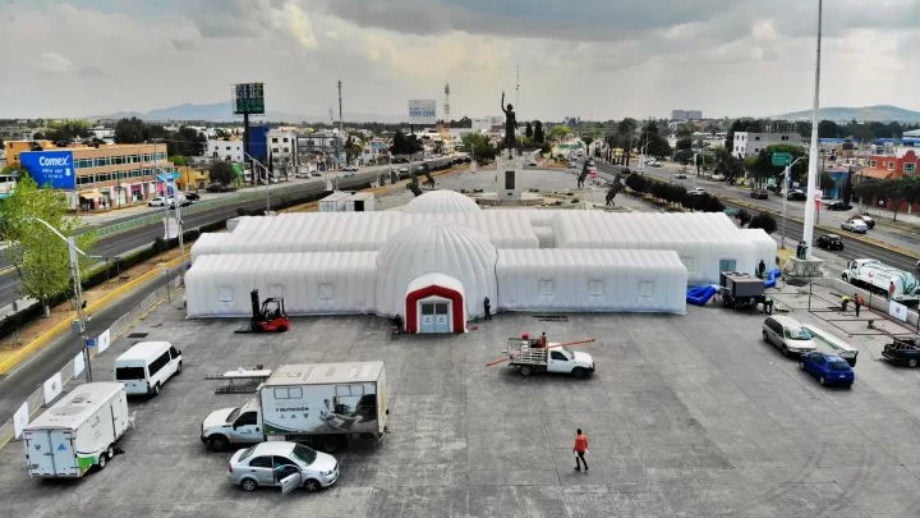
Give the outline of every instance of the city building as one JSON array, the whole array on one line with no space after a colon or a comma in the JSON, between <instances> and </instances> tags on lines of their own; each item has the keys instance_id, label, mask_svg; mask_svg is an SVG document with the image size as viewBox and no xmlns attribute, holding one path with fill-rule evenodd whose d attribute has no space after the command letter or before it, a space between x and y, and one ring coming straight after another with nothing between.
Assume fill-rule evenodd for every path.
<instances>
[{"instance_id":1,"label":"city building","mask_svg":"<svg viewBox=\"0 0 920 518\"><path fill-rule=\"evenodd\" d=\"M96 210L116 208L145 202L161 192L163 184L157 182L157 175L166 172L174 172L174 168L167 158L166 145L155 144L122 144L94 147L51 148L34 151L21 151L17 158L39 185L61 190L65 193L71 210Z\"/></svg>"},{"instance_id":2,"label":"city building","mask_svg":"<svg viewBox=\"0 0 920 518\"><path fill-rule=\"evenodd\" d=\"M754 156L771 145L780 144L802 145L802 138L798 133L792 132L771 133L751 132L735 132L733 142L733 155L743 158Z\"/></svg>"},{"instance_id":3,"label":"city building","mask_svg":"<svg viewBox=\"0 0 920 518\"><path fill-rule=\"evenodd\" d=\"M238 162L243 162L243 143L242 139L234 138L224 139L208 140L206 144L206 155L210 157L225 161Z\"/></svg>"},{"instance_id":4,"label":"city building","mask_svg":"<svg viewBox=\"0 0 920 518\"><path fill-rule=\"evenodd\" d=\"M267 132L268 162L271 164L276 176L281 175L294 174L294 169L297 165L297 136L294 131L287 129L272 129Z\"/></svg>"},{"instance_id":5,"label":"city building","mask_svg":"<svg viewBox=\"0 0 920 518\"><path fill-rule=\"evenodd\" d=\"M702 120L702 111L698 110L687 110L677 109L671 111L671 120L692 121Z\"/></svg>"},{"instance_id":6,"label":"city building","mask_svg":"<svg viewBox=\"0 0 920 518\"><path fill-rule=\"evenodd\" d=\"M858 172L856 176L880 179L896 179L906 175L909 176L916 176L920 164L920 160L915 149L911 148L896 148L892 154L888 155L870 155L865 160L867 167Z\"/></svg>"},{"instance_id":7,"label":"city building","mask_svg":"<svg viewBox=\"0 0 920 518\"><path fill-rule=\"evenodd\" d=\"M19 157L20 153L27 151L33 151L45 149L55 149L56 147L54 143L48 140L8 140L4 142L4 148L7 164L8 166L20 165Z\"/></svg>"}]
</instances>

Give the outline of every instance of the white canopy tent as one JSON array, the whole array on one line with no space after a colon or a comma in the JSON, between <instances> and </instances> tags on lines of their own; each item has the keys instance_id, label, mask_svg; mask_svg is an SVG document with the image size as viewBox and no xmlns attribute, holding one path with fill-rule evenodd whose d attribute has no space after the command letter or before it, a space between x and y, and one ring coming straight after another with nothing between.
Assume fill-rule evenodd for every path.
<instances>
[{"instance_id":1,"label":"white canopy tent","mask_svg":"<svg viewBox=\"0 0 920 518\"><path fill-rule=\"evenodd\" d=\"M556 249L552 250L499 250L496 272L499 286L498 308L503 310L522 311L564 311L603 312L610 311L655 312L686 314L687 271L674 251L639 250Z\"/></svg>"}]
</instances>

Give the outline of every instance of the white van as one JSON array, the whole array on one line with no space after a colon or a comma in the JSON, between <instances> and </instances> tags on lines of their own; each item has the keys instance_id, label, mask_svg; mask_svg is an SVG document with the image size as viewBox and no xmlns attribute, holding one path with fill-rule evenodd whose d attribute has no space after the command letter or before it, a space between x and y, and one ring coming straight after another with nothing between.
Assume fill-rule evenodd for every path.
<instances>
[{"instance_id":1,"label":"white van","mask_svg":"<svg viewBox=\"0 0 920 518\"><path fill-rule=\"evenodd\" d=\"M114 363L115 380L124 384L127 395L158 395L161 387L170 377L182 371L182 353L168 342L162 341L139 342L117 358Z\"/></svg>"}]
</instances>

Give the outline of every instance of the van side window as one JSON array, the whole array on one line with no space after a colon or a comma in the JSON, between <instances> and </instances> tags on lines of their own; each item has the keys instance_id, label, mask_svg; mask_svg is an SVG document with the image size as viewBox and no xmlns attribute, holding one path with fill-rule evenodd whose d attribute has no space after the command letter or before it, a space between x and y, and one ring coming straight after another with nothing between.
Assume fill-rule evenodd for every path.
<instances>
[{"instance_id":1,"label":"van side window","mask_svg":"<svg viewBox=\"0 0 920 518\"><path fill-rule=\"evenodd\" d=\"M149 375L152 377L170 361L169 352L164 352L162 355L149 364Z\"/></svg>"}]
</instances>

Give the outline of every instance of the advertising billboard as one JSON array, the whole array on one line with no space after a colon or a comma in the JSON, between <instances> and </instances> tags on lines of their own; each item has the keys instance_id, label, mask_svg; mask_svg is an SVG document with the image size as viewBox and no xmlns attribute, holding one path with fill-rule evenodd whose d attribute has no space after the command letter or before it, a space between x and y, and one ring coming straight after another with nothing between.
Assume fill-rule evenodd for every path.
<instances>
[{"instance_id":1,"label":"advertising billboard","mask_svg":"<svg viewBox=\"0 0 920 518\"><path fill-rule=\"evenodd\" d=\"M24 152L20 154L21 164L28 170L30 175L39 186L60 189L75 189L76 182L72 151L36 151L34 152Z\"/></svg>"},{"instance_id":2,"label":"advertising billboard","mask_svg":"<svg viewBox=\"0 0 920 518\"><path fill-rule=\"evenodd\" d=\"M430 125L436 123L436 100L422 100L417 99L408 101L409 107L409 123L413 125Z\"/></svg>"},{"instance_id":3,"label":"advertising billboard","mask_svg":"<svg viewBox=\"0 0 920 518\"><path fill-rule=\"evenodd\" d=\"M245 83L234 85L234 92L233 105L235 114L265 114L264 99L264 83Z\"/></svg>"}]
</instances>

